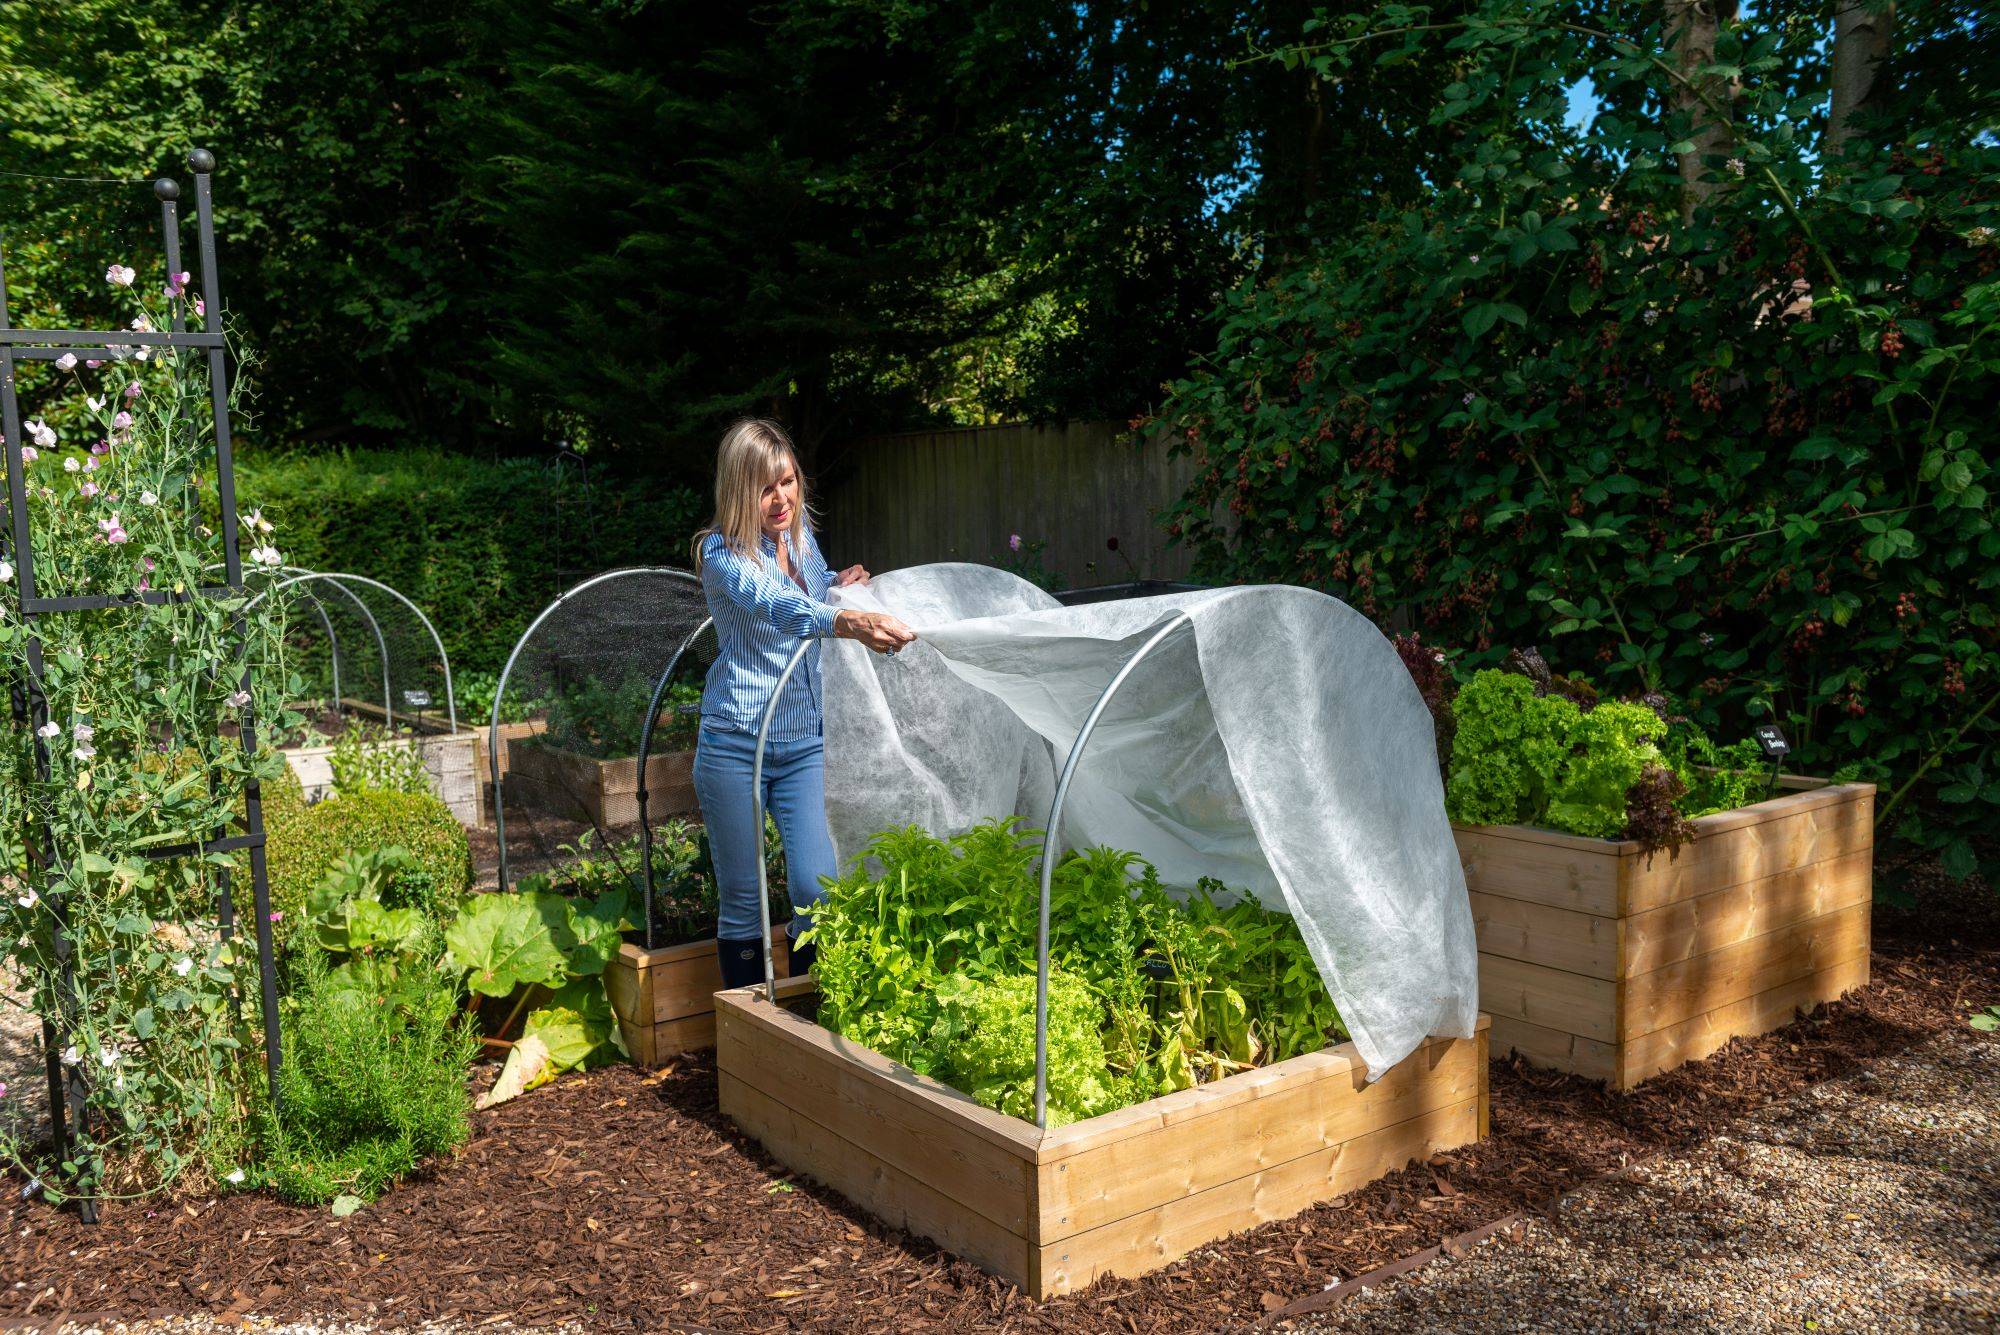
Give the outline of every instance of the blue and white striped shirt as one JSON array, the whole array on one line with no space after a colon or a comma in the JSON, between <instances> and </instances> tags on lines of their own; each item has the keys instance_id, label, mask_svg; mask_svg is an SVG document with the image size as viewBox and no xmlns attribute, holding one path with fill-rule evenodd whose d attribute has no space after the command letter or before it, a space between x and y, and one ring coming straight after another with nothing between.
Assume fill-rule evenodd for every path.
<instances>
[{"instance_id":1,"label":"blue and white striped shirt","mask_svg":"<svg viewBox=\"0 0 2000 1335\"><path fill-rule=\"evenodd\" d=\"M701 708L703 726L755 733L778 680L801 640L832 636L836 609L825 601L830 583L829 569L809 528L802 552L786 538L791 566L802 578L805 590L779 570L775 541L763 534L755 559L738 554L719 533L707 536L702 547L702 582L721 652L707 674ZM821 652L815 643L789 682L771 720L770 740L794 740L820 734L823 722Z\"/></svg>"}]
</instances>

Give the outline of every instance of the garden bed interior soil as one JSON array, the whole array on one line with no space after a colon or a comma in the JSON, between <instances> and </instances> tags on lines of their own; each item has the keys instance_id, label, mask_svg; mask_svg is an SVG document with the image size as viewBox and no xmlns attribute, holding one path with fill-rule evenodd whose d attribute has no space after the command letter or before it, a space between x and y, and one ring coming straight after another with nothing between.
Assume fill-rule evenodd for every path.
<instances>
[{"instance_id":1,"label":"garden bed interior soil","mask_svg":"<svg viewBox=\"0 0 2000 1335\"><path fill-rule=\"evenodd\" d=\"M346 1314L398 1326L437 1317L508 1317L518 1324L570 1319L594 1329L1203 1331L1251 1326L1281 1306L1519 1210L1544 1210L1581 1184L1651 1154L1704 1141L1741 1115L1963 1023L1967 1003L2000 995L2000 950L1886 935L1878 941L1874 984L1785 1030L1736 1043L1620 1097L1584 1080L1496 1060L1491 1070L1492 1138L1391 1175L1336 1202L1212 1245L1143 1280L1106 1280L1081 1293L1038 1305L970 1264L876 1224L838 1197L786 1174L717 1114L713 1057L685 1056L652 1075L621 1066L569 1079L483 1114L461 1155L345 1220L255 1194L110 1205L96 1228L9 1187L0 1206L0 1270L21 1284L0 1290L0 1315L203 1313L283 1317Z\"/></svg>"}]
</instances>

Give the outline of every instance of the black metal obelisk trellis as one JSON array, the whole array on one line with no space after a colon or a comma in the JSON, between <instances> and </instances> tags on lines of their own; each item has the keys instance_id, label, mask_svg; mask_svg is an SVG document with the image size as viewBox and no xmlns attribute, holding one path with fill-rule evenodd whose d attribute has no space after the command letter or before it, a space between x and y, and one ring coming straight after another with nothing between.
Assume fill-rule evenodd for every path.
<instances>
[{"instance_id":1,"label":"black metal obelisk trellis","mask_svg":"<svg viewBox=\"0 0 2000 1335\"><path fill-rule=\"evenodd\" d=\"M171 331L15 329L8 318L4 247L0 249L0 433L4 433L10 523L0 537L0 557L14 563L25 639L10 693L17 724L38 729L49 721L43 645L35 624L41 616L244 594L229 416L225 339L214 327L195 333L186 329L186 295L174 297ZM114 596L41 596L37 587L15 370L21 360L52 361L84 349L108 361L130 356L141 346L163 349L162 357L199 356L207 360L214 433L214 460L224 553L224 584L181 591L149 590ZM274 1107L277 1101L280 1044L270 900L259 782L253 776L246 781L243 826L191 843L134 850L152 861L231 851L247 852L253 892L266 1066ZM77 1013L73 945L69 938L65 896L56 890L41 899L53 919L54 954L59 974L58 1014L43 1017L51 1120L57 1161L69 1159L70 1135L86 1115L88 1093L82 1063L66 1064L59 1058ZM210 179L216 161L210 151L196 148L187 158L193 174L200 290L215 326L223 308L216 262ZM161 207L164 256L168 273L180 272L179 185L168 177L152 185ZM218 869L216 912L224 941L235 933L230 869ZM26 831L32 864L62 872L54 841ZM255 710L246 704L239 713L239 740L246 757L257 752ZM39 780L49 783L52 767L48 740L35 734L35 763ZM239 649L246 631L240 615L232 622ZM248 692L250 673L247 660L237 689ZM85 1219L94 1219L94 1204L86 1197L81 1202Z\"/></svg>"}]
</instances>

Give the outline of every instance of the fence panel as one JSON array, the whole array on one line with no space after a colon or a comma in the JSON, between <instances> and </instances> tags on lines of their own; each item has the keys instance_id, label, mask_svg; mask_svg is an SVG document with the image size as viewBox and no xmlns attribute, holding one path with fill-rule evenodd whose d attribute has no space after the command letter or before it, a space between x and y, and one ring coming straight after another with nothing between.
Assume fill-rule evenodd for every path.
<instances>
[{"instance_id":1,"label":"fence panel","mask_svg":"<svg viewBox=\"0 0 2000 1335\"><path fill-rule=\"evenodd\" d=\"M878 572L937 561L1002 562L1011 534L1046 543L1042 563L1068 588L1133 579L1184 579L1191 568L1187 551L1170 547L1154 515L1181 495L1195 472L1191 458L1168 459L1164 440L1154 436L1136 444L1124 423L1108 421L919 431L864 438L829 452L820 500L826 552L836 567L859 562ZM1120 552L1108 551L1109 538L1117 538Z\"/></svg>"}]
</instances>

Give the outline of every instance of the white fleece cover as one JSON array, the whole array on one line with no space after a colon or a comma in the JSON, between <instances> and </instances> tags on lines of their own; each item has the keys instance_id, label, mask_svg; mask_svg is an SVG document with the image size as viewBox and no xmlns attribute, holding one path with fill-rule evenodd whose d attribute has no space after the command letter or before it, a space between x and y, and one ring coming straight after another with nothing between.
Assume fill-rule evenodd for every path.
<instances>
[{"instance_id":1,"label":"white fleece cover","mask_svg":"<svg viewBox=\"0 0 2000 1335\"><path fill-rule=\"evenodd\" d=\"M824 656L827 787L831 833L844 866L881 830L913 824L950 836L986 819L1019 814L1030 829L1046 824L1055 778L1087 715L1111 679L1155 630L1182 611L1192 618L1150 653L1123 685L1091 737L1062 813L1063 846L1109 845L1140 854L1174 887L1212 877L1294 917L1373 1080L1431 1036L1472 1037L1477 1013L1476 945L1467 891L1445 810L1430 714L1393 647L1367 619L1332 597L1293 586L1250 586L1068 607L1008 572L965 563L905 568L835 592L840 606L894 613L919 633L919 641L891 658L849 641L831 641Z\"/></svg>"}]
</instances>

